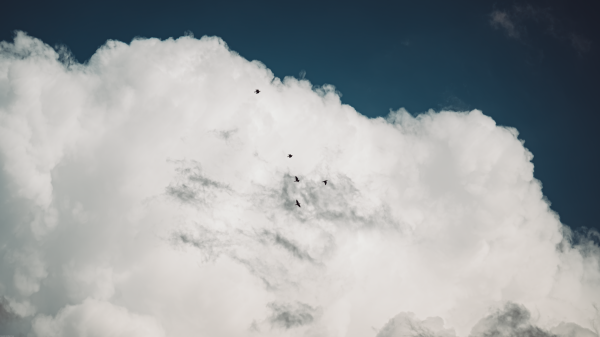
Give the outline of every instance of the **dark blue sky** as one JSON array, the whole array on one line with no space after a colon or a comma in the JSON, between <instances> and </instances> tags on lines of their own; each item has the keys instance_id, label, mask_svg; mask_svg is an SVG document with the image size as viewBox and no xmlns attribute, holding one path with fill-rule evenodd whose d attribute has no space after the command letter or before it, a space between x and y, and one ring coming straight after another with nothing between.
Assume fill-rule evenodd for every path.
<instances>
[{"instance_id":1,"label":"dark blue sky","mask_svg":"<svg viewBox=\"0 0 600 337\"><path fill-rule=\"evenodd\" d=\"M236 2L78 1L44 2L18 1L0 3L0 40L12 41L14 30L23 30L51 45L65 44L80 62L86 61L108 38L129 42L136 36L165 38L178 37L190 30L197 37L213 34L224 39L230 47L246 58L261 60L279 77L296 76L303 70L313 84L333 84L343 95L342 100L367 116L384 116L392 109L403 107L414 113L447 107L455 109L480 109L499 124L516 127L527 148L534 154L535 176L543 182L543 190L564 223L576 228L583 226L600 228L600 223L594 214L600 203L599 149L600 138L596 130L600 117L596 99L600 94L600 24L597 19L600 1L453 1L372 2L265 1L258 0ZM494 27L490 24L494 10L506 20Z\"/></svg>"}]
</instances>

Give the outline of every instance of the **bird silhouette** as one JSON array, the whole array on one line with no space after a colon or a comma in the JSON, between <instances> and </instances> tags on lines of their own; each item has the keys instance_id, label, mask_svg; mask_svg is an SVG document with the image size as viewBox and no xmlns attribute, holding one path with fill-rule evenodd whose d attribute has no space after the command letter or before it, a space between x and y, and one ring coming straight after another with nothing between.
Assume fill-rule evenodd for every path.
<instances>
[{"instance_id":1,"label":"bird silhouette","mask_svg":"<svg viewBox=\"0 0 600 337\"><path fill-rule=\"evenodd\" d=\"M295 176L295 182L299 182L299 180L297 176Z\"/></svg>"},{"instance_id":2,"label":"bird silhouette","mask_svg":"<svg viewBox=\"0 0 600 337\"><path fill-rule=\"evenodd\" d=\"M256 89L255 92L257 94L261 93L260 92L260 90Z\"/></svg>"},{"instance_id":3,"label":"bird silhouette","mask_svg":"<svg viewBox=\"0 0 600 337\"><path fill-rule=\"evenodd\" d=\"M296 205L299 207L301 207L300 202L299 204L298 200L296 200Z\"/></svg>"},{"instance_id":4,"label":"bird silhouette","mask_svg":"<svg viewBox=\"0 0 600 337\"><path fill-rule=\"evenodd\" d=\"M326 186L327 184L327 180L325 180L323 181Z\"/></svg>"},{"instance_id":5,"label":"bird silhouette","mask_svg":"<svg viewBox=\"0 0 600 337\"><path fill-rule=\"evenodd\" d=\"M292 158L292 155L290 154L288 154L288 158Z\"/></svg>"}]
</instances>

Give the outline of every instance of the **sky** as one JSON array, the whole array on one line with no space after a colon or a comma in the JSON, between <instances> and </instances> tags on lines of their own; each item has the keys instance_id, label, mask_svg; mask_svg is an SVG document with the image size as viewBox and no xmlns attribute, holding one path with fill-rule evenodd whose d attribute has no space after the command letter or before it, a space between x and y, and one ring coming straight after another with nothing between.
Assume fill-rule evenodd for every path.
<instances>
[{"instance_id":1,"label":"sky","mask_svg":"<svg viewBox=\"0 0 600 337\"><path fill-rule=\"evenodd\" d=\"M404 4L382 3L359 4L309 3L288 5L272 2L213 4L105 3L99 4L22 2L3 6L11 12L0 24L0 251L0 334L19 336L477 336L599 336L600 256L595 209L598 188L594 93L598 91L597 29L591 4L567 2L473 2Z\"/></svg>"},{"instance_id":2,"label":"sky","mask_svg":"<svg viewBox=\"0 0 600 337\"><path fill-rule=\"evenodd\" d=\"M3 4L8 9L0 24L0 40L11 41L16 29L23 30L53 46L60 44L69 48L80 63L87 60L108 38L128 42L137 36L162 38L177 37L190 30L197 38L205 35L222 37L230 48L251 60L255 59L267 64L277 77L296 76L303 71L312 84L333 84L343 94L343 101L368 117L385 116L392 110L403 107L413 114L448 107L458 109L479 109L500 124L517 128L534 156L535 174L544 184L544 192L563 222L574 228L585 227L600 228L594 210L600 202L599 189L596 125L599 113L596 102L600 72L597 60L600 54L595 42L600 28L595 16L599 4L592 1L499 1L347 2L324 2L308 1L301 4L284 4L276 1L238 2L173 2L167 7L162 2L144 1L105 1L101 3L83 3L79 1L62 1L58 3L22 1ZM514 26L514 33L492 20L492 13L503 13Z\"/></svg>"}]
</instances>

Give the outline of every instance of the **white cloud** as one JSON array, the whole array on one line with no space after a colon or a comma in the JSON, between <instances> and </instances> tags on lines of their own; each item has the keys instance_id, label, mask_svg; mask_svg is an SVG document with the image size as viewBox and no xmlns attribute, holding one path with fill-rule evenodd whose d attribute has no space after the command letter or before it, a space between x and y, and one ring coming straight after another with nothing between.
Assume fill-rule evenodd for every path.
<instances>
[{"instance_id":1,"label":"white cloud","mask_svg":"<svg viewBox=\"0 0 600 337\"><path fill-rule=\"evenodd\" d=\"M54 317L50 317L43 315L38 316L33 323L33 331L37 336L52 337L79 337L83 336L90 337L112 336L119 337L157 337L166 336L161 327L151 318L129 313L126 309L114 305L110 303L87 299L83 303L73 306L68 306L64 308Z\"/></svg>"},{"instance_id":2,"label":"white cloud","mask_svg":"<svg viewBox=\"0 0 600 337\"><path fill-rule=\"evenodd\" d=\"M535 314L530 323L546 331L562 325L564 331L593 331L600 321L594 306L600 299L599 248L586 239L576 244L543 197L540 183L533 178L532 156L518 139L516 130L498 126L480 111L427 113L415 118L402 109L386 118L368 119L341 102L332 85L314 89L308 81L289 78L279 81L260 61L249 62L229 50L219 38L140 39L128 44L109 40L85 65L73 62L38 40L18 32L14 42L0 45L0 145L2 210L8 222L0 228L0 294L13 301L1 307L8 317L16 312L10 303L28 303L26 319L35 336L164 336L297 336L373 336L400 313L437 334L448 330L465 337L493 311L510 301Z\"/></svg>"},{"instance_id":3,"label":"white cloud","mask_svg":"<svg viewBox=\"0 0 600 337\"><path fill-rule=\"evenodd\" d=\"M387 323L383 329L377 334L377 337L403 337L407 336L414 337L455 337L456 335L454 329L444 329L444 321L439 317L430 317L424 320L417 319L413 313L408 312L397 315Z\"/></svg>"}]
</instances>

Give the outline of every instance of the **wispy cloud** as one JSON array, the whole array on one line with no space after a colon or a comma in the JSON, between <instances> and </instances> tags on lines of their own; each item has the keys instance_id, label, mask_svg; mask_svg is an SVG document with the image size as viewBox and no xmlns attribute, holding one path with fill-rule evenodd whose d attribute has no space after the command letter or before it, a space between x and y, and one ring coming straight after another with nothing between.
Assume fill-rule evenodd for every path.
<instances>
[{"instance_id":1,"label":"wispy cloud","mask_svg":"<svg viewBox=\"0 0 600 337\"><path fill-rule=\"evenodd\" d=\"M507 11L494 10L490 15L491 16L490 23L494 28L498 29L502 29L506 32L508 36L512 38L519 39L521 34L512 19L510 15Z\"/></svg>"},{"instance_id":2,"label":"wispy cloud","mask_svg":"<svg viewBox=\"0 0 600 337\"><path fill-rule=\"evenodd\" d=\"M567 36L570 41L574 49L581 53L584 53L589 51L591 47L592 43L591 40L585 38L579 35L573 33Z\"/></svg>"},{"instance_id":3,"label":"wispy cloud","mask_svg":"<svg viewBox=\"0 0 600 337\"><path fill-rule=\"evenodd\" d=\"M558 40L568 42L580 54L587 52L591 48L592 42L588 39L571 31L560 17L554 14L550 8L544 8L538 7L528 4L518 4L506 9L495 9L490 14L490 25L495 29L504 31L508 37L518 40L525 43L529 43L529 36L527 27L533 25L538 26L542 31Z\"/></svg>"}]
</instances>

